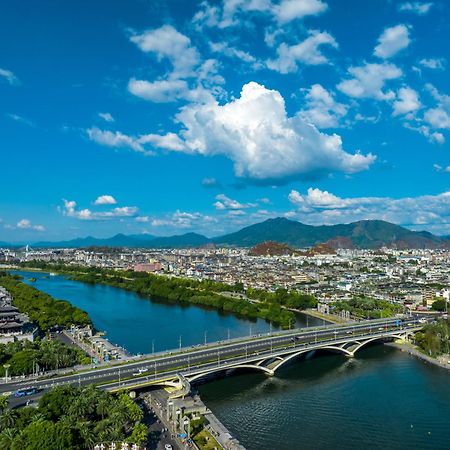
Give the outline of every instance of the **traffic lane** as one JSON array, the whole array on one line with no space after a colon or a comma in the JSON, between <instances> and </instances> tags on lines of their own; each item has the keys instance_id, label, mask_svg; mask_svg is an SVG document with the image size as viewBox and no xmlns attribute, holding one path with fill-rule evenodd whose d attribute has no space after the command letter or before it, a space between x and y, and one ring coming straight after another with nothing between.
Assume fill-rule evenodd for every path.
<instances>
[{"instance_id":1,"label":"traffic lane","mask_svg":"<svg viewBox=\"0 0 450 450\"><path fill-rule=\"evenodd\" d=\"M220 365L225 370L232 367L226 366L229 364L233 364L246 363L256 361L262 357L267 357L274 356L277 354L267 353L249 354L250 361L245 357L234 359L231 361L223 361L219 364L215 362L191 367L189 371L183 370L184 375L194 375L199 371L207 371L210 369L217 369ZM156 381L162 378L153 378L153 376L141 376L143 377L132 380L128 380L121 383L111 383L107 388L116 389L136 386L139 382L143 383ZM303 350L302 349L302 345L291 346L280 349L277 350L282 353L287 349L289 353ZM324 343L341 343L346 341L342 339L337 341L333 339L316 343L318 349ZM179 370L165 372L164 376L168 377L172 376L176 376ZM369 336L373 337L383 336L384 332L382 332L375 334ZM316 349L314 347L312 348L305 348L307 351Z\"/></svg>"},{"instance_id":2,"label":"traffic lane","mask_svg":"<svg viewBox=\"0 0 450 450\"><path fill-rule=\"evenodd\" d=\"M248 350L265 350L270 347L282 345L292 342L295 338L298 344L302 343L313 342L308 338L315 337L320 338L321 342L324 338L340 335L344 330L339 331L329 331L326 333L314 333L307 336L300 334L294 337L276 337L268 340L260 341L253 341L250 343L235 344L231 347L225 347L216 351L209 349L198 351L193 354L188 353L184 354L176 355L172 357L154 361L153 363L156 367L156 373L160 373L162 368L171 368L175 363L186 364L189 359L193 363L204 361L207 358L212 358L218 355L223 358L236 356ZM45 387L61 384L61 382L85 384L87 382L92 383L101 380L107 382L118 378L121 374L125 379L127 375L140 369L149 373L153 368L147 364L142 363L129 367L103 369L102 373L96 372L89 372L85 374L73 375L48 380L36 381L33 385ZM17 388L29 384L29 380L25 382L20 382L15 385L9 385L9 388ZM362 328L353 333L354 337L364 334Z\"/></svg>"},{"instance_id":3,"label":"traffic lane","mask_svg":"<svg viewBox=\"0 0 450 450\"><path fill-rule=\"evenodd\" d=\"M112 374L108 377L100 376L81 378L74 377L68 380L55 380L50 383L43 384L44 382L39 386L42 390L38 396L40 396L46 391L54 387L69 384L74 384L75 380L81 385L86 385L91 384L93 379L101 380L103 384L117 380L116 374ZM159 378L167 376L168 377L176 375L180 369L176 366L181 362L186 363L186 359L180 358L174 361L165 362L166 370L162 373L158 371ZM138 383L140 381L152 381L151 377L148 375L129 380L109 384L109 388L116 387L124 387ZM291 343L290 341L288 346L281 349L279 347L276 351L291 350L296 351L303 345L309 344L308 342L300 343ZM248 354L248 357L263 357L272 356L266 348L265 351L261 350L261 352ZM198 363L204 362L208 363L215 354L210 352L209 353L205 353ZM245 357L237 359L235 358L231 361L223 360L221 364L225 365L230 363L245 362L249 359ZM199 369L204 370L217 367L217 362L208 364L198 365ZM316 345L320 345L325 342L336 343L336 339L330 339L326 340L322 339ZM24 404L26 400L15 399L15 404ZM385 330L373 336L382 335ZM172 367L178 368L178 370L171 370ZM242 352L235 356L243 356ZM197 367L193 364L192 368L193 370Z\"/></svg>"},{"instance_id":4,"label":"traffic lane","mask_svg":"<svg viewBox=\"0 0 450 450\"><path fill-rule=\"evenodd\" d=\"M189 356L192 362L201 361L206 357L211 357L218 353L223 356L231 356L236 355L246 349L266 349L271 345L278 345L286 343L294 339L299 343L311 342L310 337L321 338L333 336L352 331L354 336L357 336L376 327L372 324L361 325L349 327L329 329L318 332L301 332L293 335L266 337L260 340L248 341L225 346L217 350L209 349L203 349L171 356L167 356L154 361L142 362L136 362L119 367L104 368L98 371L87 372L82 374L67 375L56 379L73 383L77 381L81 384L85 384L86 380L90 383L100 380L106 381L113 380L118 377L120 373L125 377L135 371L142 369L150 372L152 364L159 368L172 366L176 362L185 362ZM51 380L28 380L1 386L0 391L11 390L28 385L31 383L45 386L51 384L56 384ZM397 328L391 325L393 321L380 322L375 325L392 329Z\"/></svg>"}]
</instances>

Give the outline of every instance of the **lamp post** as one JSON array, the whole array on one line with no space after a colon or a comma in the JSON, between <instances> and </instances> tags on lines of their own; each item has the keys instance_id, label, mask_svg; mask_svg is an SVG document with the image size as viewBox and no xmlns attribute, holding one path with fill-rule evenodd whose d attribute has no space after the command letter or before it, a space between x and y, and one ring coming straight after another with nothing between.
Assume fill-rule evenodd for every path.
<instances>
[{"instance_id":1,"label":"lamp post","mask_svg":"<svg viewBox=\"0 0 450 450\"><path fill-rule=\"evenodd\" d=\"M4 364L3 366L5 370L5 383L9 382L8 381L8 369L10 368L10 364Z\"/></svg>"},{"instance_id":2,"label":"lamp post","mask_svg":"<svg viewBox=\"0 0 450 450\"><path fill-rule=\"evenodd\" d=\"M204 333L204 345L208 344L207 343L207 330L205 330Z\"/></svg>"},{"instance_id":3,"label":"lamp post","mask_svg":"<svg viewBox=\"0 0 450 450\"><path fill-rule=\"evenodd\" d=\"M155 339L152 339L152 354L153 356L154 352Z\"/></svg>"}]
</instances>

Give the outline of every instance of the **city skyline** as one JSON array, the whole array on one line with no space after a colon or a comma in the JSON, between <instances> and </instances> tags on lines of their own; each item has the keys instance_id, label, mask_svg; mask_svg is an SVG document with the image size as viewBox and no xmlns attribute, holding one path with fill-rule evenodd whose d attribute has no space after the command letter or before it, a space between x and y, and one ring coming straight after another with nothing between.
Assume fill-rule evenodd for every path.
<instances>
[{"instance_id":1,"label":"city skyline","mask_svg":"<svg viewBox=\"0 0 450 450\"><path fill-rule=\"evenodd\" d=\"M124 8L122 2L66 2L62 6L48 0L21 10L6 2L0 8L2 58L0 64L3 187L0 192L0 240L13 242L67 239L89 235L108 237L116 233L166 235L194 231L210 236L223 234L272 217L282 216L310 224L346 223L363 219L381 219L437 234L450 234L450 161L447 154L450 113L447 48L449 5L442 1L426 2L380 0L369 2L326 0L235 0L191 2L134 0Z\"/></svg>"}]
</instances>

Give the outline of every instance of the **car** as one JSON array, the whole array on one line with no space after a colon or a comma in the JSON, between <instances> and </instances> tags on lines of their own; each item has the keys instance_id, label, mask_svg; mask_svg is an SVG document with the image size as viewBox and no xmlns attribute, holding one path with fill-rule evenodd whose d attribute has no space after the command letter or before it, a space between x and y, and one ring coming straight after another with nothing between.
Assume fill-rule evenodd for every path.
<instances>
[{"instance_id":1,"label":"car","mask_svg":"<svg viewBox=\"0 0 450 450\"><path fill-rule=\"evenodd\" d=\"M164 448L166 449L164 450L172 450L173 448L171 444L165 444Z\"/></svg>"}]
</instances>

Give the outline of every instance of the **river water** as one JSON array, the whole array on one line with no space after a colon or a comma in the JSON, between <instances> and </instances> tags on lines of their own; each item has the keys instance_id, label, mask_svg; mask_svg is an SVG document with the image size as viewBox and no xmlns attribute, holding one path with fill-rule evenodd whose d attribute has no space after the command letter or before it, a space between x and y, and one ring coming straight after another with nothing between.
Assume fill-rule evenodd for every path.
<instances>
[{"instance_id":1,"label":"river water","mask_svg":"<svg viewBox=\"0 0 450 450\"><path fill-rule=\"evenodd\" d=\"M113 343L123 347L133 354L152 352L152 340L156 351L178 348L181 339L182 347L204 343L205 339L209 342L261 333L270 332L270 324L263 320L249 321L228 313L220 313L215 310L196 306L182 306L171 303L157 302L129 291L100 284L94 285L71 280L61 275L50 276L46 273L17 271L23 277L23 281L59 299L65 300L87 312L91 318L96 329L107 333L106 337ZM296 327L311 325L322 324L322 321L298 314ZM30 282L30 278L36 278L36 282Z\"/></svg>"},{"instance_id":2,"label":"river water","mask_svg":"<svg viewBox=\"0 0 450 450\"><path fill-rule=\"evenodd\" d=\"M273 377L269 378L259 373L238 372L233 376L214 380L199 386L201 397L217 416L248 450L391 449L450 449L450 375L447 371L425 363L407 354L386 346L377 345L361 350L353 360L340 355L322 354L310 355L284 367ZM91 285L69 280L61 276L46 277L46 273L21 273L27 283L30 277L38 278L32 285L58 298L65 299L88 312L97 329L104 330L111 341L123 346L133 353L150 351L153 338L157 350L177 347L180 334L184 346L203 342L205 329L209 340L227 339L229 329L232 337L268 331L269 325L264 321L251 322L194 306L182 307L171 304L157 303L122 290L102 285Z\"/></svg>"}]
</instances>

